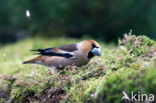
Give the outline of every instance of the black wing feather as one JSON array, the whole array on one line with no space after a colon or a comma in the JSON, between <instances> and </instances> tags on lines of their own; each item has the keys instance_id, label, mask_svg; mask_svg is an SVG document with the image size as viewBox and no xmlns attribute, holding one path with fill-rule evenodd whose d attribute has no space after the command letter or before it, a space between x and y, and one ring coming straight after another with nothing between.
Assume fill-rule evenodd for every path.
<instances>
[{"instance_id":1,"label":"black wing feather","mask_svg":"<svg viewBox=\"0 0 156 103\"><path fill-rule=\"evenodd\" d=\"M74 56L68 53L62 53L64 54L60 53L53 52L50 50L55 48L47 48L45 49L40 49L32 50L30 51L35 51L39 53L33 53L36 54L48 56L58 56L68 58L70 58Z\"/></svg>"}]
</instances>

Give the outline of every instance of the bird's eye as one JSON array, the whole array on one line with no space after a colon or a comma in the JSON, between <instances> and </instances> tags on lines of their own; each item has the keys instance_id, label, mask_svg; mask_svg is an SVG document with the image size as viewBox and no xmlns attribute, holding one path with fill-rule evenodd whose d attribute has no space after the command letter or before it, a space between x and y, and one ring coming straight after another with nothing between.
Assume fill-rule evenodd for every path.
<instances>
[{"instance_id":1,"label":"bird's eye","mask_svg":"<svg viewBox=\"0 0 156 103\"><path fill-rule=\"evenodd\" d=\"M97 46L94 44L92 44L92 48L95 48Z\"/></svg>"}]
</instances>

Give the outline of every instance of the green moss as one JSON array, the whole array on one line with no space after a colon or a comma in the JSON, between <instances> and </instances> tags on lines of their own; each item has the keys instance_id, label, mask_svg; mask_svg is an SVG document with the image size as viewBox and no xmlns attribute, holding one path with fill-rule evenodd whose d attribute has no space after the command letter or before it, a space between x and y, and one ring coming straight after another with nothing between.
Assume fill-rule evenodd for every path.
<instances>
[{"instance_id":1,"label":"green moss","mask_svg":"<svg viewBox=\"0 0 156 103\"><path fill-rule=\"evenodd\" d=\"M142 92L140 93L156 94L156 90L155 88L156 84L155 80L156 70L154 67L149 67L151 68L146 68L146 70L123 70L122 72L118 73L117 72L112 74L106 78L106 82L102 82L104 83L97 89L97 93L95 97L95 101L98 103L108 103L112 102L117 103L121 103L121 99L123 95L122 92L124 91L130 95L131 91L133 91L135 93Z\"/></svg>"}]
</instances>

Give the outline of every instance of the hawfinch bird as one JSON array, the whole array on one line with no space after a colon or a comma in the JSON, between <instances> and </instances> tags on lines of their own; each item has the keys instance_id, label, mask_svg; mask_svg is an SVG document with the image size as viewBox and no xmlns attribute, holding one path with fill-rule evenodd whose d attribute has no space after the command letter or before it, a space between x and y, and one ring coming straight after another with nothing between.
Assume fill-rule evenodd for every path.
<instances>
[{"instance_id":1,"label":"hawfinch bird","mask_svg":"<svg viewBox=\"0 0 156 103\"><path fill-rule=\"evenodd\" d=\"M58 47L49 48L43 49L32 50L32 51L36 51L39 56L36 57L36 58L23 62L23 64L33 63L34 64L40 64L44 65L48 67L50 67L50 72L53 73L54 73L56 69L65 68L63 67L70 66L75 66L79 67L86 64L95 56L101 56L101 48L99 44L96 41L92 40L87 40L74 44L70 44Z\"/></svg>"}]
</instances>

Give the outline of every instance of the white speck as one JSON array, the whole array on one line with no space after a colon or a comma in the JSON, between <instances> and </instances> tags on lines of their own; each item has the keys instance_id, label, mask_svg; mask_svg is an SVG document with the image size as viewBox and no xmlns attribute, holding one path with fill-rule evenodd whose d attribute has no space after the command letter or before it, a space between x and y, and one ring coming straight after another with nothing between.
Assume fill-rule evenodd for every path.
<instances>
[{"instance_id":1,"label":"white speck","mask_svg":"<svg viewBox=\"0 0 156 103\"><path fill-rule=\"evenodd\" d=\"M28 19L31 15L29 10L26 10L26 17L28 17Z\"/></svg>"},{"instance_id":2,"label":"white speck","mask_svg":"<svg viewBox=\"0 0 156 103\"><path fill-rule=\"evenodd\" d=\"M120 49L124 50L122 51L127 51L126 47L122 46L120 46Z\"/></svg>"}]
</instances>

